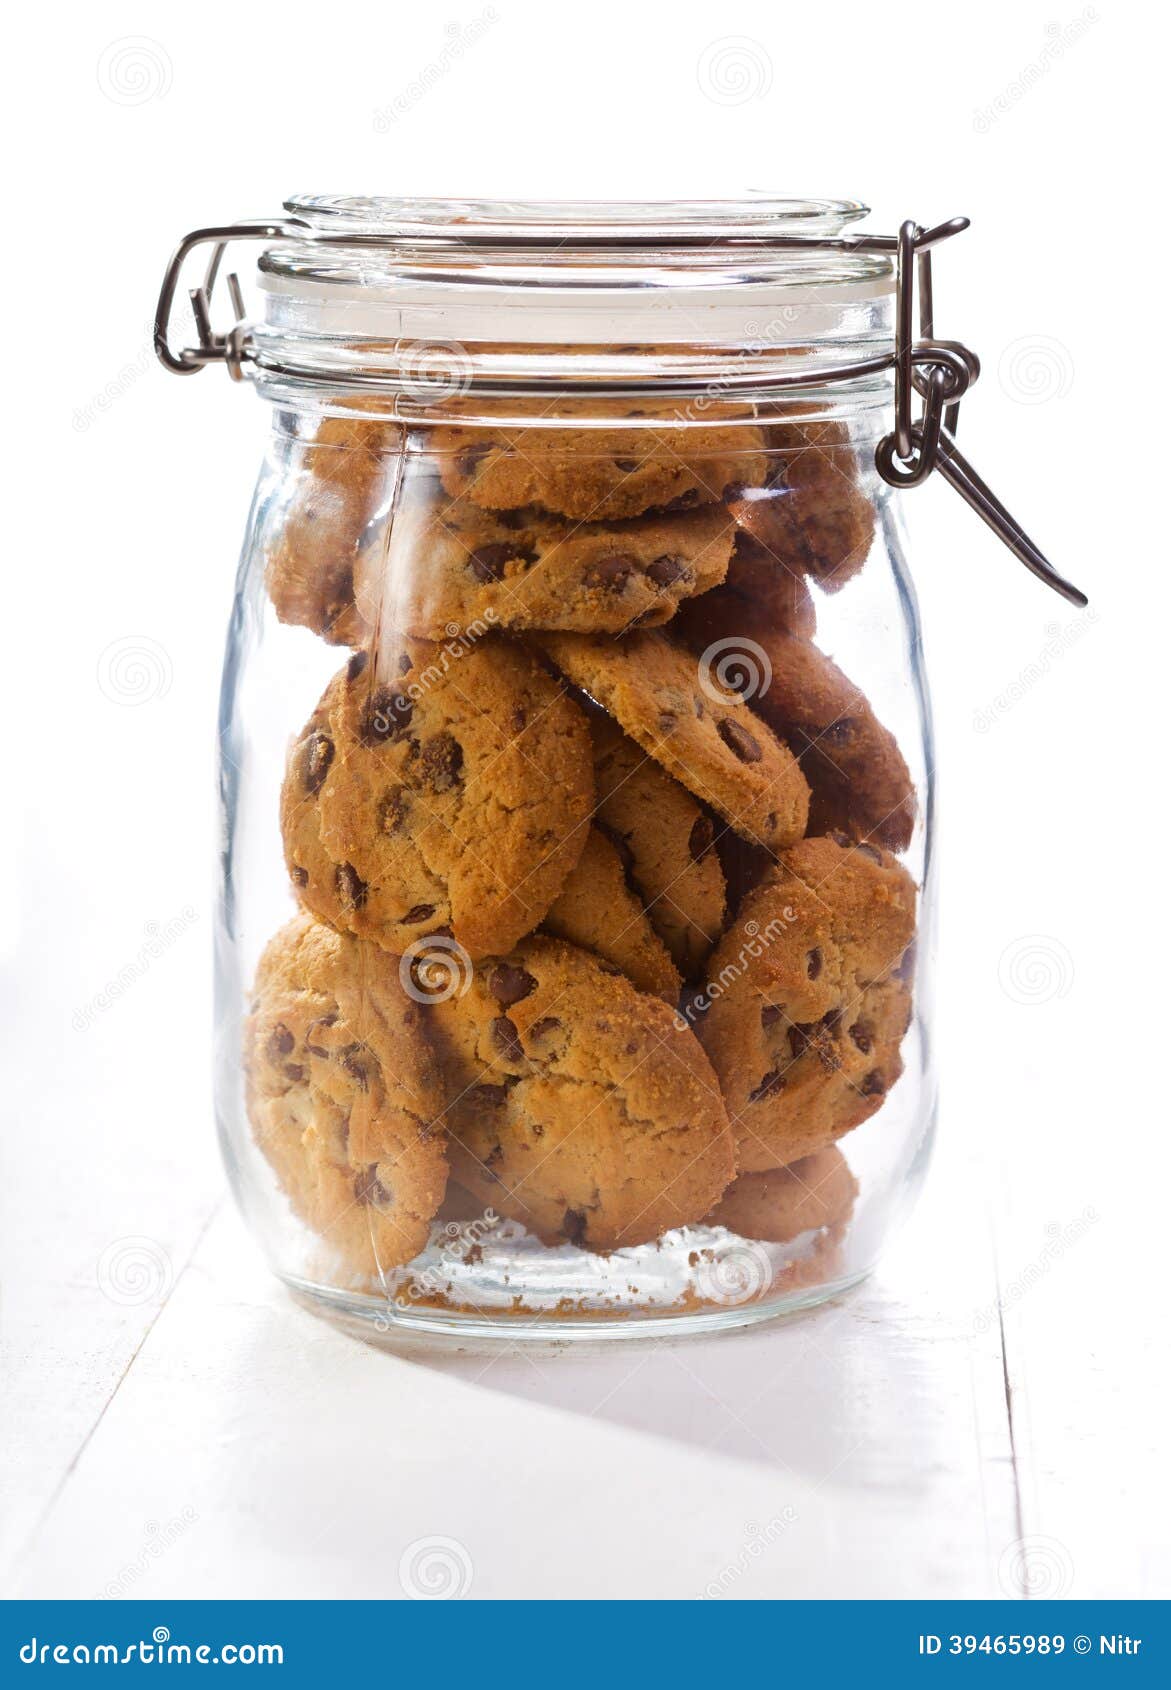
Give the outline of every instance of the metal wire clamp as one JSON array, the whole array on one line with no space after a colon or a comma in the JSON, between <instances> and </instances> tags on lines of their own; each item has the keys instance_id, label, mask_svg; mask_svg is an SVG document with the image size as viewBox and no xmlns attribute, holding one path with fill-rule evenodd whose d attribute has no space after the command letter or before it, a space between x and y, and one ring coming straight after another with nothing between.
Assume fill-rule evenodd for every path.
<instances>
[{"instance_id":1,"label":"metal wire clamp","mask_svg":"<svg viewBox=\"0 0 1171 1690\"><path fill-rule=\"evenodd\" d=\"M962 217L925 229L914 221L904 221L896 237L857 233L834 236L770 235L741 230L729 235L729 244L748 248L878 252L894 255L896 266L895 348L892 356L838 367L816 376L770 377L770 387L831 385L891 368L894 377L895 427L876 447L875 464L882 478L897 489L918 486L936 470L1033 574L1074 605L1085 607L1088 597L1056 571L956 445L960 403L981 372L978 357L960 342L935 339L931 249L970 226ZM211 305L225 250L232 241L305 240L319 245L394 247L394 235L362 234L325 235L298 217L204 227L187 235L173 253L164 276L155 314L154 348L163 366L173 374L194 374L213 362L223 363L234 380L243 379L245 363L260 362L249 331L238 277L233 271L225 279L235 319L227 330L214 330ZM169 330L180 277L190 253L205 244L213 247L201 285L188 290L199 344L173 350ZM538 236L493 232L490 236L461 235L462 246L536 246ZM608 244L613 237L582 232L583 245ZM915 394L923 400L921 415L913 416Z\"/></svg>"}]
</instances>

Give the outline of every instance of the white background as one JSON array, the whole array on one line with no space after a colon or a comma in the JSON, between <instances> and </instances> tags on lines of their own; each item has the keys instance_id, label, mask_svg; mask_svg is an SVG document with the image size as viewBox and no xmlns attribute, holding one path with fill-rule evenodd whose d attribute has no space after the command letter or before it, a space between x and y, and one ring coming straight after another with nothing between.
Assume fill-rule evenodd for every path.
<instances>
[{"instance_id":1,"label":"white background","mask_svg":"<svg viewBox=\"0 0 1171 1690\"><path fill-rule=\"evenodd\" d=\"M456 1587L475 1595L700 1595L714 1579L732 1596L1171 1594L1165 1458L1167 1359L1167 507L1163 409L1165 41L1162 11L1115 4L671 4L277 7L99 4L22 17L6 90L7 822L3 829L5 1385L3 1571L9 1594L401 1596L418 1540L444 1537ZM867 199L874 229L966 213L974 225L937 264L938 326L981 352L985 375L964 409L966 449L1062 569L1091 593L1094 619L1073 639L1076 613L1033 581L939 483L906 500L937 710L942 806L941 1149L920 1210L875 1280L836 1308L739 1337L589 1355L393 1357L351 1342L289 1304L268 1278L226 1198L211 1128L208 1061L213 737L222 631L265 418L220 372L169 380L149 356L149 322L165 256L188 227L274 211L293 190L610 196L733 193L745 186ZM118 1303L100 1290L101 1264L129 1238L146 1241L145 1297ZM86 1009L163 924L184 930L118 1003ZM138 703L110 678L127 644L146 653Z\"/></svg>"}]
</instances>

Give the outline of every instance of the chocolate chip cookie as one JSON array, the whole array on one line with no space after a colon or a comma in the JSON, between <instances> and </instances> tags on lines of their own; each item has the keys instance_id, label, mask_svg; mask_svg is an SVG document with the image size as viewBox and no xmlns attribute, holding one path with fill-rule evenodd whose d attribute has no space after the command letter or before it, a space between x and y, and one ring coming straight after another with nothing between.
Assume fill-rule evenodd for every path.
<instances>
[{"instance_id":1,"label":"chocolate chip cookie","mask_svg":"<svg viewBox=\"0 0 1171 1690\"><path fill-rule=\"evenodd\" d=\"M421 637L441 638L455 631L488 624L507 629L561 629L617 633L633 625L657 625L670 620L682 600L706 591L723 580L737 532L728 511L718 503L680 514L652 515L606 524L552 517L534 507L497 513L482 508L469 499L428 496L426 486L408 487L394 517L387 562L387 578L394 625Z\"/></svg>"},{"instance_id":2,"label":"chocolate chip cookie","mask_svg":"<svg viewBox=\"0 0 1171 1690\"><path fill-rule=\"evenodd\" d=\"M578 947L535 936L524 941L506 958L478 963L469 990L433 1007L433 1022L454 1099L446 1115L453 1171L463 1186L498 1213L519 1221L544 1241L607 1251L650 1241L667 1229L699 1221L712 1208L734 1173L733 1141L715 1075L696 1038L660 1000L639 992L621 975Z\"/></svg>"},{"instance_id":3,"label":"chocolate chip cookie","mask_svg":"<svg viewBox=\"0 0 1171 1690\"><path fill-rule=\"evenodd\" d=\"M704 964L722 930L725 910L725 882L714 840L723 826L685 789L619 729L613 719L596 711L590 718L596 786L597 817L622 854L628 878L638 892L652 926L685 979L693 978Z\"/></svg>"},{"instance_id":4,"label":"chocolate chip cookie","mask_svg":"<svg viewBox=\"0 0 1171 1690\"><path fill-rule=\"evenodd\" d=\"M709 1007L698 1032L720 1079L738 1141L740 1170L749 1172L787 1165L833 1142L876 1112L901 1072L899 1048L909 1022L910 992L896 973L915 927L915 887L895 857L873 846L811 837L783 852L771 876L746 898L710 962Z\"/></svg>"},{"instance_id":5,"label":"chocolate chip cookie","mask_svg":"<svg viewBox=\"0 0 1171 1690\"><path fill-rule=\"evenodd\" d=\"M861 485L858 462L841 422L793 419L767 428L768 445L774 453L767 487L749 485L730 496L729 504L739 526L780 562L811 576L824 591L836 592L862 568L872 544L875 526L874 506Z\"/></svg>"},{"instance_id":6,"label":"chocolate chip cookie","mask_svg":"<svg viewBox=\"0 0 1171 1690\"><path fill-rule=\"evenodd\" d=\"M569 679L600 703L634 741L694 795L717 811L739 834L779 849L805 833L810 791L792 753L734 691L720 685L714 674L703 674L692 654L657 631L641 631L618 641L572 634L537 635L540 646Z\"/></svg>"},{"instance_id":7,"label":"chocolate chip cookie","mask_svg":"<svg viewBox=\"0 0 1171 1690\"><path fill-rule=\"evenodd\" d=\"M309 445L291 444L285 479L289 497L266 520L265 583L280 622L306 626L334 645L361 645L370 627L371 606L367 601L376 590L382 535L382 523L393 492L401 433L391 424L348 416L323 418Z\"/></svg>"},{"instance_id":8,"label":"chocolate chip cookie","mask_svg":"<svg viewBox=\"0 0 1171 1690\"><path fill-rule=\"evenodd\" d=\"M449 494L495 511L510 511L536 505L551 513L583 520L606 521L637 516L649 510L684 510L721 501L727 488L761 486L769 470L762 430L753 426L732 427L681 425L678 414L661 404L653 415L649 403L630 411L627 427L614 418L613 401L559 402L556 427L551 417L504 428L445 426L430 429L425 446ZM572 426L577 418L604 418L605 426Z\"/></svg>"},{"instance_id":9,"label":"chocolate chip cookie","mask_svg":"<svg viewBox=\"0 0 1171 1690\"><path fill-rule=\"evenodd\" d=\"M724 582L711 592L683 603L679 627L686 628L688 638L703 637L703 643L718 636L728 621L737 618L748 631L768 629L811 638L816 631L816 612L805 574L769 553L743 530L739 530Z\"/></svg>"},{"instance_id":10,"label":"chocolate chip cookie","mask_svg":"<svg viewBox=\"0 0 1171 1690\"><path fill-rule=\"evenodd\" d=\"M583 852L542 922L542 931L572 943L617 966L640 991L651 993L674 1005L681 989L681 978L641 902L629 887L619 846L596 823L590 829Z\"/></svg>"},{"instance_id":11,"label":"chocolate chip cookie","mask_svg":"<svg viewBox=\"0 0 1171 1690\"><path fill-rule=\"evenodd\" d=\"M733 652L739 640L753 660L749 670L754 687L752 707L793 750L812 791L809 832L822 834L838 828L859 838L872 838L893 850L904 850L911 839L917 809L912 779L894 736L879 722L864 695L832 661L807 639L758 625L748 609L729 597L708 607L701 619L686 621L682 629L696 650L723 641Z\"/></svg>"},{"instance_id":12,"label":"chocolate chip cookie","mask_svg":"<svg viewBox=\"0 0 1171 1690\"><path fill-rule=\"evenodd\" d=\"M422 936L448 931L473 957L505 950L537 925L560 892L584 845L594 792L590 738L584 714L527 651L494 634L473 644L441 646L409 639L378 647L377 660L359 652L334 679L290 755L280 804L287 865L299 897L308 909L340 929L369 938L398 955Z\"/></svg>"},{"instance_id":13,"label":"chocolate chip cookie","mask_svg":"<svg viewBox=\"0 0 1171 1690\"><path fill-rule=\"evenodd\" d=\"M740 1174L708 1217L708 1225L721 1225L746 1238L782 1244L790 1242L804 1232L843 1227L852 1212L859 1187L842 1153L831 1145L786 1167Z\"/></svg>"},{"instance_id":14,"label":"chocolate chip cookie","mask_svg":"<svg viewBox=\"0 0 1171 1690\"><path fill-rule=\"evenodd\" d=\"M444 1196L448 1168L441 1120L445 1099L440 1069L423 1027L423 1009L404 992L396 960L374 946L346 936L302 915L272 938L259 963L244 1039L247 1106L256 1141L276 1171L297 1214L322 1237L350 1274L379 1275L413 1258L426 1245L430 1223Z\"/></svg>"}]
</instances>

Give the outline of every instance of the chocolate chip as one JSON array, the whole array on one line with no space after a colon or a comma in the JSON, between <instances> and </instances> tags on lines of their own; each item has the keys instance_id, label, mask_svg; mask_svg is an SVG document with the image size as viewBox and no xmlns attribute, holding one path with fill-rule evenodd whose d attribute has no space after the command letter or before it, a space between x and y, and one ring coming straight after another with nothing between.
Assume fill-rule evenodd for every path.
<instances>
[{"instance_id":1,"label":"chocolate chip","mask_svg":"<svg viewBox=\"0 0 1171 1690\"><path fill-rule=\"evenodd\" d=\"M717 730L721 739L736 756L744 763L756 763L762 759L762 751L759 743L740 723L731 718L725 718L718 723Z\"/></svg>"},{"instance_id":2,"label":"chocolate chip","mask_svg":"<svg viewBox=\"0 0 1171 1690\"><path fill-rule=\"evenodd\" d=\"M613 461L616 467L622 472L627 474L636 471L639 467L639 460L627 457L621 458L616 457Z\"/></svg>"},{"instance_id":3,"label":"chocolate chip","mask_svg":"<svg viewBox=\"0 0 1171 1690\"><path fill-rule=\"evenodd\" d=\"M521 967L502 962L493 968L488 981L489 991L500 1005L508 1007L528 996L537 986L537 980Z\"/></svg>"},{"instance_id":4,"label":"chocolate chip","mask_svg":"<svg viewBox=\"0 0 1171 1690\"><path fill-rule=\"evenodd\" d=\"M676 556L664 554L651 562L646 568L645 573L657 586L666 587L677 581L687 572L682 560Z\"/></svg>"},{"instance_id":5,"label":"chocolate chip","mask_svg":"<svg viewBox=\"0 0 1171 1690\"><path fill-rule=\"evenodd\" d=\"M566 1210L563 1218L562 1227L563 1234L570 1243L578 1247L583 1247L585 1242L587 1219L584 1211L574 1210Z\"/></svg>"},{"instance_id":6,"label":"chocolate chip","mask_svg":"<svg viewBox=\"0 0 1171 1690\"><path fill-rule=\"evenodd\" d=\"M762 1029L767 1029L772 1026L781 1018L782 1012L779 1006L764 1004L761 1008L760 1016Z\"/></svg>"},{"instance_id":7,"label":"chocolate chip","mask_svg":"<svg viewBox=\"0 0 1171 1690\"><path fill-rule=\"evenodd\" d=\"M601 587L608 591L616 594L622 592L635 569L635 560L621 554L614 554L597 560L587 568L584 579L587 585Z\"/></svg>"},{"instance_id":8,"label":"chocolate chip","mask_svg":"<svg viewBox=\"0 0 1171 1690\"><path fill-rule=\"evenodd\" d=\"M861 1083L860 1090L863 1096L868 1097L883 1095L886 1089L886 1083L881 1073L877 1070L872 1070L865 1075Z\"/></svg>"},{"instance_id":9,"label":"chocolate chip","mask_svg":"<svg viewBox=\"0 0 1171 1690\"><path fill-rule=\"evenodd\" d=\"M491 1033L498 1049L510 1061L520 1061L523 1056L518 1031L514 1023L505 1015L493 1019L491 1023Z\"/></svg>"},{"instance_id":10,"label":"chocolate chip","mask_svg":"<svg viewBox=\"0 0 1171 1690\"><path fill-rule=\"evenodd\" d=\"M419 752L419 775L423 784L432 791L437 793L451 790L460 779L464 758L462 747L449 732L442 732L423 742Z\"/></svg>"},{"instance_id":11,"label":"chocolate chip","mask_svg":"<svg viewBox=\"0 0 1171 1690\"><path fill-rule=\"evenodd\" d=\"M393 1193L383 1185L378 1176L377 1164L372 1164L355 1174L353 1185L356 1200L382 1210L388 1209L393 1203Z\"/></svg>"},{"instance_id":12,"label":"chocolate chip","mask_svg":"<svg viewBox=\"0 0 1171 1690\"><path fill-rule=\"evenodd\" d=\"M376 747L399 738L409 725L413 711L413 701L406 693L383 685L373 693L367 703L361 717L359 732L362 743L368 747Z\"/></svg>"},{"instance_id":13,"label":"chocolate chip","mask_svg":"<svg viewBox=\"0 0 1171 1690\"><path fill-rule=\"evenodd\" d=\"M379 830L385 834L392 834L398 831L406 816L407 806L405 797L401 789L393 789L384 796L378 808L378 820Z\"/></svg>"},{"instance_id":14,"label":"chocolate chip","mask_svg":"<svg viewBox=\"0 0 1171 1690\"><path fill-rule=\"evenodd\" d=\"M294 1083L304 1083L306 1076L306 1072L303 1066L296 1064L287 1064L284 1069L284 1073L289 1080Z\"/></svg>"},{"instance_id":15,"label":"chocolate chip","mask_svg":"<svg viewBox=\"0 0 1171 1690\"><path fill-rule=\"evenodd\" d=\"M364 907L369 889L368 885L358 874L351 864L343 863L336 866L334 879L337 895L344 909L358 910Z\"/></svg>"},{"instance_id":16,"label":"chocolate chip","mask_svg":"<svg viewBox=\"0 0 1171 1690\"><path fill-rule=\"evenodd\" d=\"M503 1105L506 1100L509 1088L506 1084L482 1084L474 1087L469 1095L470 1100L474 1100L485 1107L498 1107Z\"/></svg>"},{"instance_id":17,"label":"chocolate chip","mask_svg":"<svg viewBox=\"0 0 1171 1690\"><path fill-rule=\"evenodd\" d=\"M697 816L689 835L688 848L692 861L699 862L707 855L713 845L715 832L713 820L707 815L703 813Z\"/></svg>"},{"instance_id":18,"label":"chocolate chip","mask_svg":"<svg viewBox=\"0 0 1171 1690\"><path fill-rule=\"evenodd\" d=\"M435 912L436 906L428 904L420 904L410 908L402 918L403 924L415 924L429 919Z\"/></svg>"},{"instance_id":19,"label":"chocolate chip","mask_svg":"<svg viewBox=\"0 0 1171 1690\"><path fill-rule=\"evenodd\" d=\"M827 837L840 847L844 849L851 847L853 843L852 839L844 831L837 829L829 830Z\"/></svg>"},{"instance_id":20,"label":"chocolate chip","mask_svg":"<svg viewBox=\"0 0 1171 1690\"><path fill-rule=\"evenodd\" d=\"M413 660L409 653L404 651L400 656L398 662L398 667L400 674L408 674L413 667Z\"/></svg>"},{"instance_id":21,"label":"chocolate chip","mask_svg":"<svg viewBox=\"0 0 1171 1690\"><path fill-rule=\"evenodd\" d=\"M787 1082L784 1073L779 1069L774 1069L765 1075L757 1086L749 1095L749 1103L759 1102L779 1094L785 1087Z\"/></svg>"},{"instance_id":22,"label":"chocolate chip","mask_svg":"<svg viewBox=\"0 0 1171 1690\"><path fill-rule=\"evenodd\" d=\"M658 725L660 733L665 735L670 733L678 726L678 719L675 713L668 711L664 711L659 714Z\"/></svg>"},{"instance_id":23,"label":"chocolate chip","mask_svg":"<svg viewBox=\"0 0 1171 1690\"><path fill-rule=\"evenodd\" d=\"M816 1024L792 1024L788 1031L788 1037L791 1053L795 1059L803 1055L812 1043L816 1033Z\"/></svg>"},{"instance_id":24,"label":"chocolate chip","mask_svg":"<svg viewBox=\"0 0 1171 1690\"><path fill-rule=\"evenodd\" d=\"M524 730L527 722L527 712L523 706L516 706L511 714L510 725L513 732L519 734Z\"/></svg>"},{"instance_id":25,"label":"chocolate chip","mask_svg":"<svg viewBox=\"0 0 1171 1690\"><path fill-rule=\"evenodd\" d=\"M541 1019L529 1028L528 1033L530 1040L538 1040L545 1037L560 1027L561 1023L558 1018L550 1016Z\"/></svg>"},{"instance_id":26,"label":"chocolate chip","mask_svg":"<svg viewBox=\"0 0 1171 1690\"><path fill-rule=\"evenodd\" d=\"M295 1046L295 1038L292 1032L282 1023L277 1023L274 1027L267 1042L267 1053L270 1060L275 1062L281 1057L290 1054Z\"/></svg>"},{"instance_id":27,"label":"chocolate chip","mask_svg":"<svg viewBox=\"0 0 1171 1690\"><path fill-rule=\"evenodd\" d=\"M319 1037L319 1030L333 1026L336 1022L337 1016L331 1013L316 1020L307 1028L305 1041L307 1051L311 1054L321 1057L328 1057L330 1053L326 1047L316 1041Z\"/></svg>"},{"instance_id":28,"label":"chocolate chip","mask_svg":"<svg viewBox=\"0 0 1171 1690\"><path fill-rule=\"evenodd\" d=\"M294 865L290 870L290 876L295 886L303 888L308 885L309 879L309 875L308 871L298 865Z\"/></svg>"},{"instance_id":29,"label":"chocolate chip","mask_svg":"<svg viewBox=\"0 0 1171 1690\"><path fill-rule=\"evenodd\" d=\"M360 1090L367 1091L369 1082L369 1064L367 1059L361 1052L361 1047L355 1044L347 1047L339 1055L340 1066L353 1079Z\"/></svg>"},{"instance_id":30,"label":"chocolate chip","mask_svg":"<svg viewBox=\"0 0 1171 1690\"><path fill-rule=\"evenodd\" d=\"M314 732L306 739L303 757L303 784L308 795L316 795L320 790L327 776L334 757L334 743L330 737L320 732Z\"/></svg>"},{"instance_id":31,"label":"chocolate chip","mask_svg":"<svg viewBox=\"0 0 1171 1690\"><path fill-rule=\"evenodd\" d=\"M823 956L820 947L815 947L808 952L806 967L809 980L814 981L821 975L823 964Z\"/></svg>"},{"instance_id":32,"label":"chocolate chip","mask_svg":"<svg viewBox=\"0 0 1171 1690\"><path fill-rule=\"evenodd\" d=\"M368 653L364 651L356 651L350 658L347 665L347 679L352 681L358 678L364 670L368 661Z\"/></svg>"},{"instance_id":33,"label":"chocolate chip","mask_svg":"<svg viewBox=\"0 0 1171 1690\"><path fill-rule=\"evenodd\" d=\"M878 864L882 864L882 856L880 851L873 846L867 843L860 843L856 849L859 854Z\"/></svg>"},{"instance_id":34,"label":"chocolate chip","mask_svg":"<svg viewBox=\"0 0 1171 1690\"><path fill-rule=\"evenodd\" d=\"M873 1045L872 1032L863 1023L857 1023L849 1028L849 1034L851 1039L860 1052L864 1054L869 1054Z\"/></svg>"},{"instance_id":35,"label":"chocolate chip","mask_svg":"<svg viewBox=\"0 0 1171 1690\"><path fill-rule=\"evenodd\" d=\"M474 477L481 462L492 450L491 445L486 443L467 446L459 452L456 462L459 473L466 478Z\"/></svg>"},{"instance_id":36,"label":"chocolate chip","mask_svg":"<svg viewBox=\"0 0 1171 1690\"><path fill-rule=\"evenodd\" d=\"M503 542L496 542L480 547L471 553L469 560L469 567L477 580L484 583L498 581L503 578L505 566L511 557L516 555L514 548Z\"/></svg>"},{"instance_id":37,"label":"chocolate chip","mask_svg":"<svg viewBox=\"0 0 1171 1690\"><path fill-rule=\"evenodd\" d=\"M848 718L843 718L833 723L822 731L818 738L821 743L836 748L840 748L848 744L855 735L857 723Z\"/></svg>"}]
</instances>

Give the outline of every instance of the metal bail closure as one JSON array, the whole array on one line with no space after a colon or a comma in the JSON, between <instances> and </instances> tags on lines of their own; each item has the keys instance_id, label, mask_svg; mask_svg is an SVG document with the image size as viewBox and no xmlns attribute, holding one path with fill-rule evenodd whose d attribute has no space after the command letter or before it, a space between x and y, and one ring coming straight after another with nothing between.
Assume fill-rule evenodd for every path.
<instances>
[{"instance_id":1,"label":"metal bail closure","mask_svg":"<svg viewBox=\"0 0 1171 1690\"><path fill-rule=\"evenodd\" d=\"M931 244L943 236L968 226L962 219L928 232L912 222L902 224L897 243L895 384L895 428L876 448L875 459L879 473L893 487L915 487L936 469L1034 575L1077 607L1087 606L1087 595L1055 571L1051 564L958 448L955 438L961 399L980 374L979 360L961 343L934 340ZM919 285L919 341L911 340L916 278ZM913 390L923 398L923 412L917 421L911 417Z\"/></svg>"}]
</instances>

